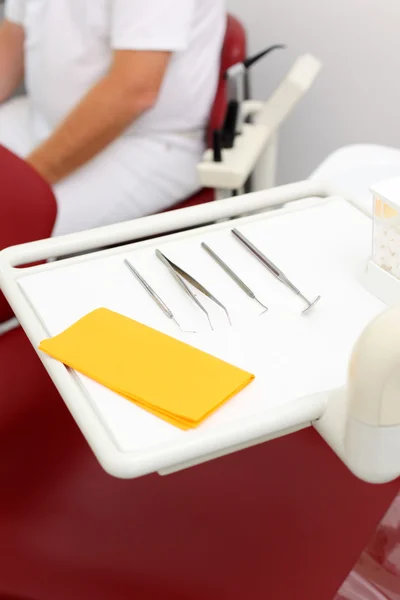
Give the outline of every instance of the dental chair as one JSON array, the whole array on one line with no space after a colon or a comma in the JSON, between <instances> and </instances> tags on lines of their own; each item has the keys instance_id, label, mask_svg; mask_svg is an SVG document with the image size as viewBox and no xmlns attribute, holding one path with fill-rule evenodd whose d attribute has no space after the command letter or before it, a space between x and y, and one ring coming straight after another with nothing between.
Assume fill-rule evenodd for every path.
<instances>
[{"instance_id":1,"label":"dental chair","mask_svg":"<svg viewBox=\"0 0 400 600\"><path fill-rule=\"evenodd\" d=\"M65 407L23 331L18 328L0 336L0 552L0 600L88 600L126 600L137 597L141 600L197 600L288 598L299 600L331 600L367 543L398 490L398 482L376 487L359 481L346 469L312 427L258 446L167 477L152 476L128 481L113 479L101 469ZM35 201L35 236L49 235L55 215L54 197L46 184L21 160L0 149L0 179L3 191L0 206L0 247L34 238L31 217ZM1 319L9 318L11 312L2 298Z\"/></svg>"}]
</instances>

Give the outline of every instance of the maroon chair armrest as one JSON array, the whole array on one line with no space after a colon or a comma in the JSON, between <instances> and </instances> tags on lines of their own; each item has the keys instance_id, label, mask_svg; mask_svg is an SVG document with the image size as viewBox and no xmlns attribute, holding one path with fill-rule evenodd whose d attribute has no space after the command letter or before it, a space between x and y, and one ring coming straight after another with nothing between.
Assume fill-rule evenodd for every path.
<instances>
[{"instance_id":1,"label":"maroon chair armrest","mask_svg":"<svg viewBox=\"0 0 400 600\"><path fill-rule=\"evenodd\" d=\"M56 201L52 190L48 183L31 167L23 160L5 148L0 145L0 250L15 245L49 237L52 231L56 217L57 209ZM12 317L12 311L4 297L0 292L0 323Z\"/></svg>"}]
</instances>

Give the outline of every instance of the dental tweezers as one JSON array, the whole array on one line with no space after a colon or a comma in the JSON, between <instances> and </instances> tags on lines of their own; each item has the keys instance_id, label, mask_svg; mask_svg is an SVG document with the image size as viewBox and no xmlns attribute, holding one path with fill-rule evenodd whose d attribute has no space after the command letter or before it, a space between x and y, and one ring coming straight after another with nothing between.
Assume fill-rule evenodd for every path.
<instances>
[{"instance_id":1,"label":"dental tweezers","mask_svg":"<svg viewBox=\"0 0 400 600\"><path fill-rule=\"evenodd\" d=\"M258 303L264 310L259 314L263 314L268 311L268 307L263 304L256 296L255 294L237 274L225 263L221 257L217 254L204 242L202 242L201 246L214 260L225 272L242 290L247 296Z\"/></svg>"},{"instance_id":2,"label":"dental tweezers","mask_svg":"<svg viewBox=\"0 0 400 600\"><path fill-rule=\"evenodd\" d=\"M266 267L275 277L290 289L305 302L307 306L303 313L304 314L314 307L322 297L318 296L314 301L309 301L281 270L269 259L251 242L239 231L233 228L232 232L235 237Z\"/></svg>"},{"instance_id":3,"label":"dental tweezers","mask_svg":"<svg viewBox=\"0 0 400 600\"><path fill-rule=\"evenodd\" d=\"M212 323L208 312L202 303L198 299L196 295L192 291L186 283L189 283L196 289L220 307L226 314L229 324L232 325L229 313L225 305L221 302L206 288L193 277L165 256L158 248L156 251L156 255L168 268L170 272L175 278L178 283L202 311L206 315L211 328L213 330Z\"/></svg>"}]
</instances>

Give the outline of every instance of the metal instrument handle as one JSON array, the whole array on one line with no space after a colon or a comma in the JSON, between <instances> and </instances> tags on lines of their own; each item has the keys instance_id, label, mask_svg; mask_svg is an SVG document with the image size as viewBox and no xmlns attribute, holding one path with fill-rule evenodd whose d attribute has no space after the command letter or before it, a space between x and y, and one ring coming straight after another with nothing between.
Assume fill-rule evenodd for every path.
<instances>
[{"instance_id":1,"label":"metal instrument handle","mask_svg":"<svg viewBox=\"0 0 400 600\"><path fill-rule=\"evenodd\" d=\"M153 299L159 307L165 314L168 318L173 319L174 317L172 312L169 308L164 302L158 295L155 291L126 258L125 263L137 279L148 293Z\"/></svg>"},{"instance_id":2,"label":"metal instrument handle","mask_svg":"<svg viewBox=\"0 0 400 600\"><path fill-rule=\"evenodd\" d=\"M237 238L258 258L270 271L273 275L280 280L283 274L277 266L270 260L249 240L239 231L236 229L231 230L233 234Z\"/></svg>"},{"instance_id":3,"label":"metal instrument handle","mask_svg":"<svg viewBox=\"0 0 400 600\"><path fill-rule=\"evenodd\" d=\"M251 299L255 299L255 294L233 270L212 250L206 243L202 242L201 246L215 261L231 278Z\"/></svg>"},{"instance_id":4,"label":"metal instrument handle","mask_svg":"<svg viewBox=\"0 0 400 600\"><path fill-rule=\"evenodd\" d=\"M172 275L173 275L177 282L190 297L193 300L198 304L198 300L195 295L182 278L175 270L170 262L166 257L161 251L157 249L156 251L156 255L163 263L169 270Z\"/></svg>"}]
</instances>

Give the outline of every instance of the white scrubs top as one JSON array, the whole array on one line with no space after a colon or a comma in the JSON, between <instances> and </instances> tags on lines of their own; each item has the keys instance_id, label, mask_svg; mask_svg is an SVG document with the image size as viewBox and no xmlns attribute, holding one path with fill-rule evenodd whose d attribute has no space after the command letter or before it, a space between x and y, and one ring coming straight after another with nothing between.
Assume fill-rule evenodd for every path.
<instances>
[{"instance_id":1,"label":"white scrubs top","mask_svg":"<svg viewBox=\"0 0 400 600\"><path fill-rule=\"evenodd\" d=\"M109 70L113 49L144 50L163 50L173 52L156 106L135 122L123 136L87 165L55 187L59 205L58 234L127 219L163 209L190 194L198 187L195 167L203 149L203 135L214 96L218 77L220 53L226 24L224 0L6 0L6 18L23 26L25 30L25 67L28 98L15 100L0 108L0 142L23 154L28 153L38 142L47 137L88 91ZM89 201L88 196L96 197L96 203ZM108 196L99 202L99 194Z\"/></svg>"}]
</instances>

